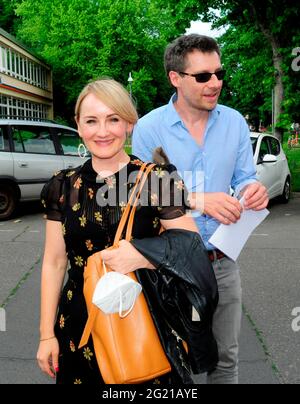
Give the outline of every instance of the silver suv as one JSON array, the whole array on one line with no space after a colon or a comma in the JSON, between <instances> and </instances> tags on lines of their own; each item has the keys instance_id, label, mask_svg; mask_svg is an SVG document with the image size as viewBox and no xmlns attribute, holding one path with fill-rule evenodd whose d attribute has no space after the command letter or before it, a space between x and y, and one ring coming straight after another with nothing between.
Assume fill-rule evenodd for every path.
<instances>
[{"instance_id":1,"label":"silver suv","mask_svg":"<svg viewBox=\"0 0 300 404\"><path fill-rule=\"evenodd\" d=\"M64 169L69 169L81 165L83 161L79 157L77 151L80 140L76 130L68 127L53 123L29 121L0 119L0 220L8 219L14 212L19 201L38 200L43 186L53 175L57 171Z\"/></svg>"}]
</instances>

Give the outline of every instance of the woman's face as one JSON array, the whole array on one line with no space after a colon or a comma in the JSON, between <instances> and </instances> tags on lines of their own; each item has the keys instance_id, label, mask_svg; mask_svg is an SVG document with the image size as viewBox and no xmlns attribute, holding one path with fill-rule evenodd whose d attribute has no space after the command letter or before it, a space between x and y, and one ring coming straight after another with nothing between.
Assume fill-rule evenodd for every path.
<instances>
[{"instance_id":1,"label":"woman's face","mask_svg":"<svg viewBox=\"0 0 300 404\"><path fill-rule=\"evenodd\" d=\"M88 94L81 103L80 114L79 119L77 119L78 130L80 136L83 140L87 148L93 156L102 159L109 159L114 157L123 150L124 144L126 140L126 134L132 131L133 125L123 119L101 101L93 94Z\"/></svg>"}]
</instances>

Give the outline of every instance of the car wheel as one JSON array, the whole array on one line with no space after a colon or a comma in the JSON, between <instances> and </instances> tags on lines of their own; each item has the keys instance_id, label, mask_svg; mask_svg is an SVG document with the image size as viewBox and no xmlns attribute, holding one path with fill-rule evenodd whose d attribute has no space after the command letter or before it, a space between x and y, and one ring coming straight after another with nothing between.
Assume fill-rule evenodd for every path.
<instances>
[{"instance_id":1,"label":"car wheel","mask_svg":"<svg viewBox=\"0 0 300 404\"><path fill-rule=\"evenodd\" d=\"M288 203L291 195L291 183L290 178L287 178L284 187L283 192L280 198L281 202L284 203Z\"/></svg>"},{"instance_id":2,"label":"car wheel","mask_svg":"<svg viewBox=\"0 0 300 404\"><path fill-rule=\"evenodd\" d=\"M17 205L17 197L16 193L12 187L11 186L1 185L0 194L0 220L5 220L11 217L15 210Z\"/></svg>"}]
</instances>

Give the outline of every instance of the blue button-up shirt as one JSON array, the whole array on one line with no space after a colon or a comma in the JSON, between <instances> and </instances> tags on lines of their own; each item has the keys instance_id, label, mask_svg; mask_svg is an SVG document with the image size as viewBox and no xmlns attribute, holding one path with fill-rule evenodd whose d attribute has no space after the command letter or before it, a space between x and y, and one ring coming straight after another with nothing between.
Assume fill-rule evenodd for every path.
<instances>
[{"instance_id":1,"label":"blue button-up shirt","mask_svg":"<svg viewBox=\"0 0 300 404\"><path fill-rule=\"evenodd\" d=\"M183 179L189 192L204 192L208 193L219 192L229 193L234 190L236 196L247 185L257 181L249 130L246 121L238 111L222 105L217 105L215 109L210 112L205 132L203 145L201 147L190 134L174 106L175 94L168 104L152 111L140 119L134 128L133 139L133 154L137 156L144 161L151 161L153 150L157 147L162 147L170 160L177 168L179 173ZM197 213L195 219L200 233L207 248L211 249L215 248L208 241L220 223L212 217Z\"/></svg>"}]
</instances>

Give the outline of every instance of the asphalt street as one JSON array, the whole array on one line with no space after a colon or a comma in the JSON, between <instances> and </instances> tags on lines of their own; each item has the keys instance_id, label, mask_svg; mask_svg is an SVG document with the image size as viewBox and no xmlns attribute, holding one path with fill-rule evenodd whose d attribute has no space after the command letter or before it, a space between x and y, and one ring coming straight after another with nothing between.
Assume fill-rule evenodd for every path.
<instances>
[{"instance_id":1,"label":"asphalt street","mask_svg":"<svg viewBox=\"0 0 300 404\"><path fill-rule=\"evenodd\" d=\"M249 384L276 384L280 383L295 384L300 383L300 332L293 331L292 326L293 317L292 312L295 307L300 307L300 196L297 196L287 205L272 203L270 207L271 214L256 230L248 242L239 259L242 274L244 311L241 340L240 359L240 383ZM39 287L44 238L44 226L43 215L37 204L24 204L18 217L6 222L0 222L0 307L5 307L6 321L6 332L0 322L0 384L6 383L13 384L19 383L28 384L53 383L48 378L42 375L36 365L35 358L39 335ZM196 376L195 381L201 384L205 378Z\"/></svg>"},{"instance_id":2,"label":"asphalt street","mask_svg":"<svg viewBox=\"0 0 300 404\"><path fill-rule=\"evenodd\" d=\"M252 235L241 255L239 261L241 268L243 287L243 299L245 307L255 325L259 336L262 340L273 366L277 368L282 382L292 384L300 384L300 331L296 332L292 330L292 323L296 318L292 314L293 309L298 307L300 312L300 197L298 193L289 204L283 205L272 203L270 207L271 214L256 230Z\"/></svg>"}]
</instances>

